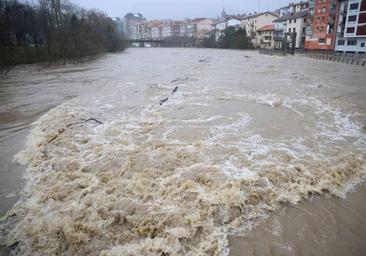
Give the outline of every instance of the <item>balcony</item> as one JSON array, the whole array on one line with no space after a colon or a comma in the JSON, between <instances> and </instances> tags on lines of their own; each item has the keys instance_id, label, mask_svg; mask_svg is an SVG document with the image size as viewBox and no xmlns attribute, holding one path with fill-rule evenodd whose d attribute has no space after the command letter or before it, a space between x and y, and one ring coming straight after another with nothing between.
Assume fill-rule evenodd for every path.
<instances>
[{"instance_id":1,"label":"balcony","mask_svg":"<svg viewBox=\"0 0 366 256\"><path fill-rule=\"evenodd\" d=\"M283 41L284 37L285 36L280 35L282 36L276 36L272 39L275 41Z\"/></svg>"}]
</instances>

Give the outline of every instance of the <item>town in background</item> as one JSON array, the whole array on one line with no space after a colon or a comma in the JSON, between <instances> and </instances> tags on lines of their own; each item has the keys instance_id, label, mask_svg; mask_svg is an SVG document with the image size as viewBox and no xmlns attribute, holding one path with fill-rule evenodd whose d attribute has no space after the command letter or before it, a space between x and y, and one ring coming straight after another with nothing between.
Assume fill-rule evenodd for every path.
<instances>
[{"instance_id":1,"label":"town in background","mask_svg":"<svg viewBox=\"0 0 366 256\"><path fill-rule=\"evenodd\" d=\"M276 49L317 50L364 54L366 50L366 0L310 0L290 4L277 10L245 14L228 14L223 10L220 17L214 18L205 18L187 19L182 21L170 20L146 20L142 14L127 13L123 18L114 18L120 30L126 34L131 46L141 47L170 46L190 47L197 46L205 39L212 38L217 42L224 34L226 29L230 27L237 29L245 29L247 36L255 48L268 49Z\"/></svg>"}]
</instances>

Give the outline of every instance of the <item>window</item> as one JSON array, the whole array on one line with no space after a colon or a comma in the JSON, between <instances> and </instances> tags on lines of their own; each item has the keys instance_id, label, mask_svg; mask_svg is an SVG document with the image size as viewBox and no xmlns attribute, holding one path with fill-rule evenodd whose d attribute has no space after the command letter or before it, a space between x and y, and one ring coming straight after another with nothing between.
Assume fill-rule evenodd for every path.
<instances>
[{"instance_id":1,"label":"window","mask_svg":"<svg viewBox=\"0 0 366 256\"><path fill-rule=\"evenodd\" d=\"M323 44L324 45L326 41L325 39L319 39L319 44Z\"/></svg>"},{"instance_id":2,"label":"window","mask_svg":"<svg viewBox=\"0 0 366 256\"><path fill-rule=\"evenodd\" d=\"M357 36L365 36L366 34L366 25L361 25L363 26L358 26L357 29Z\"/></svg>"},{"instance_id":3,"label":"window","mask_svg":"<svg viewBox=\"0 0 366 256\"><path fill-rule=\"evenodd\" d=\"M348 18L348 22L355 22L357 18L357 16L355 15L350 16Z\"/></svg>"},{"instance_id":4,"label":"window","mask_svg":"<svg viewBox=\"0 0 366 256\"><path fill-rule=\"evenodd\" d=\"M362 42L360 45L360 47L365 47L365 42Z\"/></svg>"},{"instance_id":5,"label":"window","mask_svg":"<svg viewBox=\"0 0 366 256\"><path fill-rule=\"evenodd\" d=\"M293 33L296 33L296 28L293 28Z\"/></svg>"},{"instance_id":6,"label":"window","mask_svg":"<svg viewBox=\"0 0 366 256\"><path fill-rule=\"evenodd\" d=\"M361 4L360 11L366 11L366 1L364 0L362 0Z\"/></svg>"},{"instance_id":7,"label":"window","mask_svg":"<svg viewBox=\"0 0 366 256\"><path fill-rule=\"evenodd\" d=\"M347 13L348 5L349 4L344 4L343 9L344 11L342 12Z\"/></svg>"},{"instance_id":8,"label":"window","mask_svg":"<svg viewBox=\"0 0 366 256\"><path fill-rule=\"evenodd\" d=\"M337 44L340 45L344 45L345 43L345 41L343 40L338 40Z\"/></svg>"},{"instance_id":9,"label":"window","mask_svg":"<svg viewBox=\"0 0 366 256\"><path fill-rule=\"evenodd\" d=\"M358 22L359 24L366 23L366 13L360 13L359 15Z\"/></svg>"},{"instance_id":10,"label":"window","mask_svg":"<svg viewBox=\"0 0 366 256\"><path fill-rule=\"evenodd\" d=\"M352 3L354 4L350 4L350 10L358 10L359 4L357 3Z\"/></svg>"},{"instance_id":11,"label":"window","mask_svg":"<svg viewBox=\"0 0 366 256\"><path fill-rule=\"evenodd\" d=\"M357 40L347 40L347 45L350 46L356 46L357 44Z\"/></svg>"},{"instance_id":12,"label":"window","mask_svg":"<svg viewBox=\"0 0 366 256\"><path fill-rule=\"evenodd\" d=\"M296 23L296 19L294 19L294 23Z\"/></svg>"},{"instance_id":13,"label":"window","mask_svg":"<svg viewBox=\"0 0 366 256\"><path fill-rule=\"evenodd\" d=\"M346 31L347 34L354 33L355 31L355 27L348 27Z\"/></svg>"},{"instance_id":14,"label":"window","mask_svg":"<svg viewBox=\"0 0 366 256\"><path fill-rule=\"evenodd\" d=\"M327 11L326 7L323 7L322 10L323 13L326 13Z\"/></svg>"}]
</instances>

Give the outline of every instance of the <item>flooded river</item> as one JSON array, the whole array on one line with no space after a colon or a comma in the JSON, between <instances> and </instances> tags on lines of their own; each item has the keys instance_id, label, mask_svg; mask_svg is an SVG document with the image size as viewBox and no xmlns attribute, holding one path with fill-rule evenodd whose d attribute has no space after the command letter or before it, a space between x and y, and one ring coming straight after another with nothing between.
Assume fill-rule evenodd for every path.
<instances>
[{"instance_id":1,"label":"flooded river","mask_svg":"<svg viewBox=\"0 0 366 256\"><path fill-rule=\"evenodd\" d=\"M0 157L1 199L0 243L2 253L20 255L333 255L366 255L366 189L363 182L366 176L366 75L364 67L327 62L297 56L284 58L260 55L254 52L198 49L130 49L125 53L105 56L88 64L47 69L34 66L17 67L2 79L0 86Z\"/></svg>"}]
</instances>

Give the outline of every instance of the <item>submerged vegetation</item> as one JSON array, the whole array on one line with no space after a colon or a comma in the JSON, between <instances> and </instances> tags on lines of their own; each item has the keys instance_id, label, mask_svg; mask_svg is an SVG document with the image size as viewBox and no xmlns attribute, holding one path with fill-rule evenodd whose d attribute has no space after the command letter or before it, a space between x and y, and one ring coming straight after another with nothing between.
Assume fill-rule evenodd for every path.
<instances>
[{"instance_id":1,"label":"submerged vegetation","mask_svg":"<svg viewBox=\"0 0 366 256\"><path fill-rule=\"evenodd\" d=\"M203 40L200 46L206 48L212 48L235 49L252 49L253 45L247 35L246 30L242 28L229 27L225 29L223 33L220 37L218 41L216 41L215 36L215 34L212 34L208 37Z\"/></svg>"},{"instance_id":2,"label":"submerged vegetation","mask_svg":"<svg viewBox=\"0 0 366 256\"><path fill-rule=\"evenodd\" d=\"M14 0L0 0L0 65L5 66L25 63L44 62L63 64L67 60L73 60L78 62L89 56L95 55L104 52L112 52L124 50L127 45L122 33L118 32L114 21L103 13L95 10L86 10L66 0L39 0L37 4L32 4Z\"/></svg>"}]
</instances>

